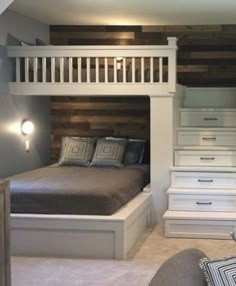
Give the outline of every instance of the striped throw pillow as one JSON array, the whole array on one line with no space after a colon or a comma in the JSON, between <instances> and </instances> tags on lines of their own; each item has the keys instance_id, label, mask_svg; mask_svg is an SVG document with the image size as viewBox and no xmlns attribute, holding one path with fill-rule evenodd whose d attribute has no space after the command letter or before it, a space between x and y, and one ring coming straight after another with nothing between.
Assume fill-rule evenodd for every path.
<instances>
[{"instance_id":1,"label":"striped throw pillow","mask_svg":"<svg viewBox=\"0 0 236 286\"><path fill-rule=\"evenodd\" d=\"M205 258L201 259L199 263L200 268L202 269L205 275L207 283L207 285L212 286L235 286L236 284L236 257L228 257L230 258L218 259L210 259L212 260Z\"/></svg>"}]
</instances>

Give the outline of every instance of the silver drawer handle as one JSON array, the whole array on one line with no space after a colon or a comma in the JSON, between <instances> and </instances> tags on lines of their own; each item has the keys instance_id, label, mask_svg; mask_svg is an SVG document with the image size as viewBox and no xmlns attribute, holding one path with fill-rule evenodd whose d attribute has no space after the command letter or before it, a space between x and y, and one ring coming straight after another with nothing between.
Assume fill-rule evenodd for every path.
<instances>
[{"instance_id":1,"label":"silver drawer handle","mask_svg":"<svg viewBox=\"0 0 236 286\"><path fill-rule=\"evenodd\" d=\"M202 140L216 140L216 137L202 137Z\"/></svg>"},{"instance_id":2,"label":"silver drawer handle","mask_svg":"<svg viewBox=\"0 0 236 286\"><path fill-rule=\"evenodd\" d=\"M213 120L214 121L219 119L216 117L204 117L204 120L208 121Z\"/></svg>"},{"instance_id":3,"label":"silver drawer handle","mask_svg":"<svg viewBox=\"0 0 236 286\"><path fill-rule=\"evenodd\" d=\"M215 160L215 157L200 157L200 160Z\"/></svg>"},{"instance_id":4,"label":"silver drawer handle","mask_svg":"<svg viewBox=\"0 0 236 286\"><path fill-rule=\"evenodd\" d=\"M212 202L196 202L197 205L212 205Z\"/></svg>"},{"instance_id":5,"label":"silver drawer handle","mask_svg":"<svg viewBox=\"0 0 236 286\"><path fill-rule=\"evenodd\" d=\"M205 179L207 180L203 179L198 179L198 182L211 183L213 182L213 179L208 179L210 180Z\"/></svg>"}]
</instances>

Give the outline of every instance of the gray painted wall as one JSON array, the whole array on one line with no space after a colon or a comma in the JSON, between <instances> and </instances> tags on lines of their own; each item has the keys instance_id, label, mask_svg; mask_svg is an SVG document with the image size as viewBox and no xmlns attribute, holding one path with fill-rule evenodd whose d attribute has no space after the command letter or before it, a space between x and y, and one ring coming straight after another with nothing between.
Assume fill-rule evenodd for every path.
<instances>
[{"instance_id":1,"label":"gray painted wall","mask_svg":"<svg viewBox=\"0 0 236 286\"><path fill-rule=\"evenodd\" d=\"M51 118L50 117L50 97L30 96L13 96L9 94L8 87L9 76L12 72L6 55L6 45L9 44L9 39L12 40L12 36L20 40L33 43L37 37L48 43L49 39L49 27L11 11L8 10L0 16L0 178L16 174L28 170L40 167L49 163ZM35 131L30 138L31 144L31 148L30 152L25 152L25 137L20 133L19 128L23 119L29 119L33 121L35 126Z\"/></svg>"}]
</instances>

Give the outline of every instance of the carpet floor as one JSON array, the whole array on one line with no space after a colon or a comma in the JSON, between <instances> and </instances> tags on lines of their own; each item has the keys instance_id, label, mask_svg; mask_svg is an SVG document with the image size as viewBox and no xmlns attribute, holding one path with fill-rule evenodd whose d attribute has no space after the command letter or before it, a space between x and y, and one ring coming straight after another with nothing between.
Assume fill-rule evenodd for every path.
<instances>
[{"instance_id":1,"label":"carpet floor","mask_svg":"<svg viewBox=\"0 0 236 286\"><path fill-rule=\"evenodd\" d=\"M41 258L35 258L13 257L12 260L12 286L106 286L110 285L117 286L147 286L154 275L158 267L156 264L121 261L112 261L65 259Z\"/></svg>"},{"instance_id":2,"label":"carpet floor","mask_svg":"<svg viewBox=\"0 0 236 286\"><path fill-rule=\"evenodd\" d=\"M158 226L153 229L148 230L136 245L130 253L127 261L93 260L73 259L38 258L12 257L12 286L109 286L147 286L160 265L170 257L183 249L192 248L197 248L203 251L210 257L222 257L236 255L236 243L231 240L192 239L164 238L164 226Z\"/></svg>"}]
</instances>

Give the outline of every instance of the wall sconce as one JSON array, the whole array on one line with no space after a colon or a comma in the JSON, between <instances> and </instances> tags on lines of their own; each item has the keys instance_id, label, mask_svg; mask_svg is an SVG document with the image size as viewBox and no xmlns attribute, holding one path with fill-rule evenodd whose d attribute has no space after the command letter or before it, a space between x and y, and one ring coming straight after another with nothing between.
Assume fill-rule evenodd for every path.
<instances>
[{"instance_id":1,"label":"wall sconce","mask_svg":"<svg viewBox=\"0 0 236 286\"><path fill-rule=\"evenodd\" d=\"M32 122L28 120L24 120L21 125L21 132L24 136L28 136L32 134L34 130L34 126L33 122ZM25 151L28 152L30 151L30 143L29 139L26 139L25 142Z\"/></svg>"},{"instance_id":2,"label":"wall sconce","mask_svg":"<svg viewBox=\"0 0 236 286\"><path fill-rule=\"evenodd\" d=\"M24 122L23 120L21 127L21 131L23 135L31 135L33 133L34 129L34 125L31 121L27 120L25 120Z\"/></svg>"},{"instance_id":3,"label":"wall sconce","mask_svg":"<svg viewBox=\"0 0 236 286\"><path fill-rule=\"evenodd\" d=\"M120 70L121 69L121 65L123 60L123 57L118 57L116 58L117 62L117 70Z\"/></svg>"}]
</instances>

